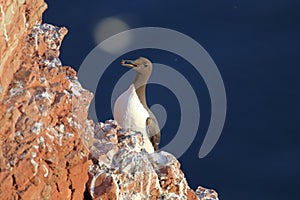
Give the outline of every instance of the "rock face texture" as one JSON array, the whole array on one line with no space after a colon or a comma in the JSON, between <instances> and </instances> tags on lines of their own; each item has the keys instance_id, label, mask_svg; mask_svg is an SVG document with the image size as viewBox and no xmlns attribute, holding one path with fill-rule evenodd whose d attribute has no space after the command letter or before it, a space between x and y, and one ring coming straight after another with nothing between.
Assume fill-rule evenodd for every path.
<instances>
[{"instance_id":1,"label":"rock face texture","mask_svg":"<svg viewBox=\"0 0 300 200\"><path fill-rule=\"evenodd\" d=\"M0 1L1 12L0 39L0 101L0 199L83 199L83 194L85 190L85 183L88 179L87 171L90 164L88 160L88 149L83 143L81 136L88 134L93 135L93 123L87 120L88 107L93 96L90 92L83 89L77 80L75 71L69 67L62 66L58 57L60 44L68 30L41 23L41 15L46 7L43 1L27 1Z\"/></svg>"},{"instance_id":2,"label":"rock face texture","mask_svg":"<svg viewBox=\"0 0 300 200\"><path fill-rule=\"evenodd\" d=\"M87 119L89 104L94 95L82 88L76 77L76 73L71 67L63 66L59 58L59 48L68 29L41 23L42 14L47 7L43 0L0 0L0 195L1 199L85 199L95 199L186 199L214 200L219 199L215 191L199 187L196 192L190 189L178 162L174 156L166 152L160 152L149 154L145 151L141 133L122 129L115 121L110 120L105 123L99 123L94 126L93 122Z\"/></svg>"},{"instance_id":3,"label":"rock face texture","mask_svg":"<svg viewBox=\"0 0 300 200\"><path fill-rule=\"evenodd\" d=\"M11 82L13 75L20 67L26 55L24 55L21 51L24 47L28 34L34 25L41 24L42 14L47 7L43 0L0 0L0 57L1 55L0 64L0 99L3 94L1 91L8 87Z\"/></svg>"},{"instance_id":4,"label":"rock face texture","mask_svg":"<svg viewBox=\"0 0 300 200\"><path fill-rule=\"evenodd\" d=\"M126 200L135 199L160 199L179 200L183 199L196 200L217 200L218 196L215 191L199 187L196 192L190 189L182 171L180 169L180 164L172 154L162 151L149 154L145 149L143 138L141 133L123 129L119 126L116 121L109 120L104 123L97 123L95 129L95 141L90 150L90 156L94 164L90 166L89 173L90 177L89 180L88 189L93 199L122 199Z\"/></svg>"}]
</instances>

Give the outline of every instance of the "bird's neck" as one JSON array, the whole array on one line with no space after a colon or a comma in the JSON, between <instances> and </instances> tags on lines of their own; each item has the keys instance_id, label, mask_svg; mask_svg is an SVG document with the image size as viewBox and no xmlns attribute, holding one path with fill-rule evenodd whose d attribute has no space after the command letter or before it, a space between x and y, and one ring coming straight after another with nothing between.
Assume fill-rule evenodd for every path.
<instances>
[{"instance_id":1,"label":"bird's neck","mask_svg":"<svg viewBox=\"0 0 300 200\"><path fill-rule=\"evenodd\" d=\"M149 78L142 74L138 74L137 72L134 82L134 84L136 91L137 95L140 101L144 107L144 108L148 110L149 109L147 105L146 98L146 88L147 82Z\"/></svg>"},{"instance_id":2,"label":"bird's neck","mask_svg":"<svg viewBox=\"0 0 300 200\"><path fill-rule=\"evenodd\" d=\"M144 107L144 108L148 110L148 106L147 105L145 92L146 88L146 85L144 85L138 88L136 88L136 92L139 99Z\"/></svg>"}]
</instances>

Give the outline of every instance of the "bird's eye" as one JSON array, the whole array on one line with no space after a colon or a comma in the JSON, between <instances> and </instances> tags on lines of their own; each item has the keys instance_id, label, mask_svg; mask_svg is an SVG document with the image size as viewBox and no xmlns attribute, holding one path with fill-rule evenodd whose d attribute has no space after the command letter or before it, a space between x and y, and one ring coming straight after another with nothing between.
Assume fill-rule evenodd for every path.
<instances>
[{"instance_id":1,"label":"bird's eye","mask_svg":"<svg viewBox=\"0 0 300 200\"><path fill-rule=\"evenodd\" d=\"M144 64L144 67L148 67L148 65L146 64Z\"/></svg>"}]
</instances>

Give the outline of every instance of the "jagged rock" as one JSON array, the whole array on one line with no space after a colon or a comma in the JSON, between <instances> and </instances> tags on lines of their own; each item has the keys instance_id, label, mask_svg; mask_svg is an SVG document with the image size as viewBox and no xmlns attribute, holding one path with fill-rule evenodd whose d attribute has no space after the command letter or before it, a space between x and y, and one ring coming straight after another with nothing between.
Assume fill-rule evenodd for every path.
<instances>
[{"instance_id":1,"label":"jagged rock","mask_svg":"<svg viewBox=\"0 0 300 200\"><path fill-rule=\"evenodd\" d=\"M207 189L203 187L199 186L196 191L196 193L200 200L211 199L218 199L218 195L215 190L211 189Z\"/></svg>"},{"instance_id":2,"label":"jagged rock","mask_svg":"<svg viewBox=\"0 0 300 200\"><path fill-rule=\"evenodd\" d=\"M147 153L144 147L143 138L141 133L123 129L119 126L116 121L109 120L104 123L97 123L95 129L95 141L90 150L90 156L94 163L90 167L89 172L90 176L89 181L89 190L93 199L122 199L126 200L135 199L179 199L212 200L217 200L218 196L215 191L199 187L196 192L190 189L182 171L180 169L180 164L174 156L169 153L163 151L157 152L151 154Z\"/></svg>"},{"instance_id":3,"label":"jagged rock","mask_svg":"<svg viewBox=\"0 0 300 200\"><path fill-rule=\"evenodd\" d=\"M27 51L25 46L28 34L31 30L34 25L41 24L42 14L47 7L43 0L0 0L0 57L1 55L0 64L0 88L2 88L0 92L0 100L3 93L4 93L11 81L15 72L21 67L23 62L31 58L24 54Z\"/></svg>"},{"instance_id":4,"label":"jagged rock","mask_svg":"<svg viewBox=\"0 0 300 200\"><path fill-rule=\"evenodd\" d=\"M46 6L43 1L11 1L0 1L0 7L2 15L0 27L0 50L1 54L0 65L0 83L1 87L0 102L0 199L82 199L85 188L85 183L88 179L87 171L90 164L88 160L88 144L84 145L81 136L93 135L93 122L87 120L88 107L93 96L90 92L82 88L76 77L76 73L72 68L63 66L58 58L61 41L67 32L66 28L61 28L46 24L41 24L41 13L45 10Z\"/></svg>"}]
</instances>

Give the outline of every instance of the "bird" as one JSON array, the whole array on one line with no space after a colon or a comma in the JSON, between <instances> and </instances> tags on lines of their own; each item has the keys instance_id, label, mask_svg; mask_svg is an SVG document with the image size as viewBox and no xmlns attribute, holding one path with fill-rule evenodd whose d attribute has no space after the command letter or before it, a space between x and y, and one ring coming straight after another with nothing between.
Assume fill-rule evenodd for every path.
<instances>
[{"instance_id":1,"label":"bird","mask_svg":"<svg viewBox=\"0 0 300 200\"><path fill-rule=\"evenodd\" d=\"M158 146L160 142L160 130L158 122L155 116L148 107L146 97L146 89L147 83L151 75L152 71L152 64L150 60L144 57L140 57L135 60L122 60L121 65L135 70L136 73L133 82L126 91L119 96L115 102L113 114L115 119L119 125L126 129L132 129L130 130L141 132L143 136L145 150L149 153L154 153L152 152L158 151Z\"/></svg>"}]
</instances>

